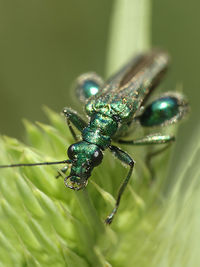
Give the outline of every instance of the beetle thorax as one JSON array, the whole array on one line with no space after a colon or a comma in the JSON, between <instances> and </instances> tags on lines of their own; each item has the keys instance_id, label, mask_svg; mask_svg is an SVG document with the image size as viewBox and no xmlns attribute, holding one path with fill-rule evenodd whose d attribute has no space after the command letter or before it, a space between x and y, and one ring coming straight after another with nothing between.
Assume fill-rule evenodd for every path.
<instances>
[{"instance_id":1,"label":"beetle thorax","mask_svg":"<svg viewBox=\"0 0 200 267\"><path fill-rule=\"evenodd\" d=\"M82 135L83 140L93 144L96 144L104 150L109 146L111 142L111 138L116 132L118 128L118 124L116 120L112 118L99 113L95 113L91 118L89 125L83 130Z\"/></svg>"}]
</instances>

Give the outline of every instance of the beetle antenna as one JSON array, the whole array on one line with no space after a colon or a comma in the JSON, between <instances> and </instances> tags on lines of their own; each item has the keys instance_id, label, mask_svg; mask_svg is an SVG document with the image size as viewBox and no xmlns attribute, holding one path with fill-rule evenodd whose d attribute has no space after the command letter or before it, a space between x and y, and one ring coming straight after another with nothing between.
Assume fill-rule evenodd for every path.
<instances>
[{"instance_id":1,"label":"beetle antenna","mask_svg":"<svg viewBox=\"0 0 200 267\"><path fill-rule=\"evenodd\" d=\"M49 165L64 164L70 164L71 162L71 160L65 160L61 161L53 162L48 162L32 163L26 163L18 164L4 165L0 165L0 168L4 168L17 167L33 166L45 165Z\"/></svg>"}]
</instances>

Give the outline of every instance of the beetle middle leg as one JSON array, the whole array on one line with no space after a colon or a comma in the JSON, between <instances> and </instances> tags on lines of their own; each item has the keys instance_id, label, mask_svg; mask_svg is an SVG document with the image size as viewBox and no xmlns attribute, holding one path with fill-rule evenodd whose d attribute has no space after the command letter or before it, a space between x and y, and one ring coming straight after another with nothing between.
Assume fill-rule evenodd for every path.
<instances>
[{"instance_id":1,"label":"beetle middle leg","mask_svg":"<svg viewBox=\"0 0 200 267\"><path fill-rule=\"evenodd\" d=\"M148 135L142 138L137 139L133 140L118 140L117 142L121 144L136 145L152 145L165 144L167 145L153 152L147 153L145 160L146 164L150 171L152 179L152 181L155 176L154 174L154 170L151 163L151 160L156 156L168 149L172 143L173 142L175 141L175 137L170 135L166 135L154 134L152 135Z\"/></svg>"}]
</instances>

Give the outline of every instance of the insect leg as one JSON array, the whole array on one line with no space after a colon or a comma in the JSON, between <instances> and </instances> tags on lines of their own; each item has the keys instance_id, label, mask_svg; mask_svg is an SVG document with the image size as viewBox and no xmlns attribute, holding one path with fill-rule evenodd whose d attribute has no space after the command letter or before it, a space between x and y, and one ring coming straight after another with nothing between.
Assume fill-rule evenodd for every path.
<instances>
[{"instance_id":1,"label":"insect leg","mask_svg":"<svg viewBox=\"0 0 200 267\"><path fill-rule=\"evenodd\" d=\"M173 141L175 141L175 137L174 136L166 135L155 134L153 135L149 135L139 139L133 140L118 140L118 142L122 144L135 145L150 145L163 144L167 144L166 146L156 151L147 153L145 160L146 164L150 171L152 179L153 180L155 176L153 166L152 168L151 160L156 156L168 149Z\"/></svg>"},{"instance_id":2,"label":"insect leg","mask_svg":"<svg viewBox=\"0 0 200 267\"><path fill-rule=\"evenodd\" d=\"M165 144L170 142L175 141L175 137L170 135L165 135L155 134L151 134L153 135L148 135L138 139L132 140L117 140L117 142L121 144L136 145L148 145L161 144Z\"/></svg>"},{"instance_id":3,"label":"insect leg","mask_svg":"<svg viewBox=\"0 0 200 267\"><path fill-rule=\"evenodd\" d=\"M72 135L76 141L78 140L77 136L74 131L71 125L71 123L80 131L82 131L87 125L87 123L77 114L78 113L69 108L64 108L63 113L65 115L68 126Z\"/></svg>"},{"instance_id":4,"label":"insect leg","mask_svg":"<svg viewBox=\"0 0 200 267\"><path fill-rule=\"evenodd\" d=\"M101 91L102 87L104 82L100 76L93 72L89 72L81 75L77 78L74 85L75 85L76 94L81 102L86 103L87 101L90 97L95 95Z\"/></svg>"},{"instance_id":5,"label":"insect leg","mask_svg":"<svg viewBox=\"0 0 200 267\"><path fill-rule=\"evenodd\" d=\"M176 123L180 120L185 116L189 109L188 104L188 102L182 94L178 93L175 93L170 92L163 94L161 97L156 99L151 103L144 109L142 114L138 117L135 118L138 119L140 123L143 127L164 126L170 125L174 123Z\"/></svg>"},{"instance_id":6,"label":"insect leg","mask_svg":"<svg viewBox=\"0 0 200 267\"><path fill-rule=\"evenodd\" d=\"M67 171L69 167L68 165L59 170L57 175L56 178L57 180L61 175L62 177L62 172L64 175Z\"/></svg>"},{"instance_id":7,"label":"insect leg","mask_svg":"<svg viewBox=\"0 0 200 267\"><path fill-rule=\"evenodd\" d=\"M150 172L151 176L151 180L154 180L155 174L154 168L153 167L151 161L154 157L159 155L163 152L167 150L171 145L173 143L167 143L166 146L165 146L162 148L152 152L148 152L145 158L145 161L146 165L148 168Z\"/></svg>"},{"instance_id":8,"label":"insect leg","mask_svg":"<svg viewBox=\"0 0 200 267\"><path fill-rule=\"evenodd\" d=\"M124 163L130 167L129 171L126 177L120 187L119 190L117 197L116 203L114 208L108 217L106 218L105 223L107 224L111 224L115 215L117 212L120 202L121 197L128 183L132 173L134 165L134 161L133 160L128 154L117 147L111 145L109 148L115 157L117 158Z\"/></svg>"}]
</instances>

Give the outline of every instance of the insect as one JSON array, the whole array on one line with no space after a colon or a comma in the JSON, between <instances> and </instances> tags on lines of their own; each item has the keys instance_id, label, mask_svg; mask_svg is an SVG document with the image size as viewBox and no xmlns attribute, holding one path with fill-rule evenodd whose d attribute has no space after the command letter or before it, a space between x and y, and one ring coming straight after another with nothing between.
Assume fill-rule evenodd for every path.
<instances>
[{"instance_id":1,"label":"insect","mask_svg":"<svg viewBox=\"0 0 200 267\"><path fill-rule=\"evenodd\" d=\"M102 161L103 157L103 153L107 148L121 162L129 167L128 174L124 179L119 189L115 206L104 222L107 224L111 224L120 204L121 197L131 177L134 166L134 161L129 154L118 147L112 144L112 141L122 144L133 145L147 145L166 144L175 140L174 136L168 135L162 135L158 133L149 135L133 140L125 140L123 139L128 133L132 125L139 124L143 127L167 126L180 120L188 111L188 102L182 94L175 92L168 92L162 95L150 103L146 105L148 99L168 68L169 59L167 53L160 51L154 51L140 55L130 61L110 79L104 83L102 79L95 73L87 73L80 76L76 82L76 90L81 101L85 103L85 111L89 118L89 122L85 122L77 113L70 108L64 108L63 112L70 130L75 140L74 144L70 145L67 152L69 159L57 162L46 162L26 164L1 165L0 168L11 167L29 166L59 164L67 164L61 169L60 173L66 173L68 166L71 166L70 173L64 180L66 186L71 189L76 190L83 189L87 184L93 168L97 167ZM79 141L73 127L81 132L81 141Z\"/></svg>"}]
</instances>

